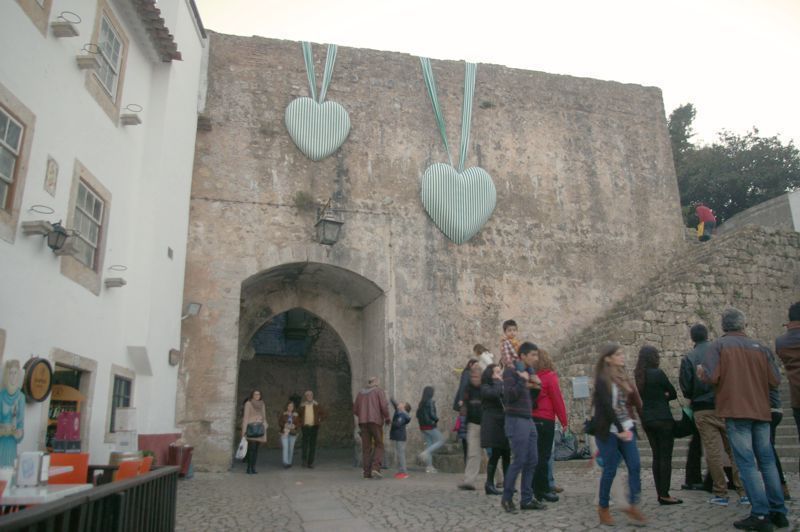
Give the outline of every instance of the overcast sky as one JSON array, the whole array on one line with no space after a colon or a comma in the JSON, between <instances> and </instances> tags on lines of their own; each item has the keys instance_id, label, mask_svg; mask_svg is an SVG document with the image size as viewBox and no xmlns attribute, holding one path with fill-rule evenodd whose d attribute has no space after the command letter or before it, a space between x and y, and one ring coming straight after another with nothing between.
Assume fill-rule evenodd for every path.
<instances>
[{"instance_id":1,"label":"overcast sky","mask_svg":"<svg viewBox=\"0 0 800 532\"><path fill-rule=\"evenodd\" d=\"M222 33L259 36L401 52L441 59L460 59L526 69L661 87L667 115L682 103L692 102L697 110L695 141L711 142L722 128L742 134L755 125L763 135L779 134L783 141L800 142L800 0L493 0L489 1L451 0L195 0L206 28Z\"/></svg>"}]
</instances>

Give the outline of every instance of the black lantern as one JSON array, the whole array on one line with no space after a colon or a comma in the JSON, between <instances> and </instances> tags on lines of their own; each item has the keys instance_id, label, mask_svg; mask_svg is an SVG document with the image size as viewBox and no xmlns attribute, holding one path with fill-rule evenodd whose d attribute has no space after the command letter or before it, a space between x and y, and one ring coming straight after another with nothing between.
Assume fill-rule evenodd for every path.
<instances>
[{"instance_id":1,"label":"black lantern","mask_svg":"<svg viewBox=\"0 0 800 532\"><path fill-rule=\"evenodd\" d=\"M67 230L63 227L60 222L53 223L51 231L48 232L47 237L47 244L50 249L54 251L60 250L64 245L68 236L69 236Z\"/></svg>"},{"instance_id":2,"label":"black lantern","mask_svg":"<svg viewBox=\"0 0 800 532\"><path fill-rule=\"evenodd\" d=\"M344 222L329 208L330 202L322 209L315 224L317 232L317 238L318 242L324 245L333 245L338 241L341 229Z\"/></svg>"}]
</instances>

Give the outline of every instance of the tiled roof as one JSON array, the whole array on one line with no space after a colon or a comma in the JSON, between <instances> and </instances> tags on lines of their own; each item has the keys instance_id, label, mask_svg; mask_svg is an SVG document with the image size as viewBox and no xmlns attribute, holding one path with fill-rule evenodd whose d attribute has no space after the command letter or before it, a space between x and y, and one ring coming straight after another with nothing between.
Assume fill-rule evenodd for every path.
<instances>
[{"instance_id":1,"label":"tiled roof","mask_svg":"<svg viewBox=\"0 0 800 532\"><path fill-rule=\"evenodd\" d=\"M177 50L177 45L172 34L166 26L164 19L160 16L162 11L156 6L156 0L131 0L147 32L149 37L159 56L163 62L169 62L182 59L181 52Z\"/></svg>"}]
</instances>

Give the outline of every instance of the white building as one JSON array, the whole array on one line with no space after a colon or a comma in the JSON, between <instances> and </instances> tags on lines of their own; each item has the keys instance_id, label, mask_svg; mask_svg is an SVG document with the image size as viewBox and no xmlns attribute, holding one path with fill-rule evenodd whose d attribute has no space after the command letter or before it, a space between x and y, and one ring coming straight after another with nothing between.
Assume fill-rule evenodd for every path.
<instances>
[{"instance_id":1,"label":"white building","mask_svg":"<svg viewBox=\"0 0 800 532\"><path fill-rule=\"evenodd\" d=\"M0 365L13 358L23 363L32 356L48 358L56 371L55 381L79 390L85 399L80 408L82 450L91 454L92 463L103 463L114 446L112 419L116 406L136 406L138 434L174 434L177 366L171 364L179 354L187 226L196 128L207 40L193 0L3 0L0 4ZM43 402L26 403L24 437L18 450L42 450L45 446L52 407L50 397ZM57 222L75 233L58 254L48 247L45 233Z\"/></svg>"}]
</instances>

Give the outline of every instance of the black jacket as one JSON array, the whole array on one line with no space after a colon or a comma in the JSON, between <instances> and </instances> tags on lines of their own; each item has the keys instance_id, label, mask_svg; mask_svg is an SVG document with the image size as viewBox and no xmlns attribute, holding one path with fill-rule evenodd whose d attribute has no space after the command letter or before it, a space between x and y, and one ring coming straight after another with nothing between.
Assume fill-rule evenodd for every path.
<instances>
[{"instance_id":1,"label":"black jacket","mask_svg":"<svg viewBox=\"0 0 800 532\"><path fill-rule=\"evenodd\" d=\"M509 449L509 444L504 429L505 416L503 406L503 382L492 380L489 382L484 382L481 386L481 403L482 407L481 428L481 448L490 448Z\"/></svg>"},{"instance_id":2,"label":"black jacket","mask_svg":"<svg viewBox=\"0 0 800 532\"><path fill-rule=\"evenodd\" d=\"M675 388L669 381L665 373L659 368L649 368L645 370L645 380L644 389L640 391L643 402L642 415L642 420L643 424L654 421L674 420L669 405L669 401L677 399L677 394Z\"/></svg>"},{"instance_id":3,"label":"black jacket","mask_svg":"<svg viewBox=\"0 0 800 532\"><path fill-rule=\"evenodd\" d=\"M708 384L697 378L696 371L696 365L705 363L705 353L711 342L704 341L695 345L694 349L687 354L681 361L679 376L679 385L683 395L687 399L691 400L691 406L694 411L711 410L715 408L713 388Z\"/></svg>"},{"instance_id":4,"label":"black jacket","mask_svg":"<svg viewBox=\"0 0 800 532\"><path fill-rule=\"evenodd\" d=\"M429 400L421 403L416 412L416 417L420 426L431 426L435 427L437 424L439 419L436 413L436 408L433 400Z\"/></svg>"},{"instance_id":5,"label":"black jacket","mask_svg":"<svg viewBox=\"0 0 800 532\"><path fill-rule=\"evenodd\" d=\"M604 379L600 378L596 378L593 396L595 435L604 440L608 438L610 430L612 424L616 426L618 432L623 432L623 428L613 408L612 399L612 390L610 384Z\"/></svg>"},{"instance_id":6,"label":"black jacket","mask_svg":"<svg viewBox=\"0 0 800 532\"><path fill-rule=\"evenodd\" d=\"M467 423L481 424L481 388L474 386L471 383L466 386L463 397L463 405L460 411L461 415L465 415Z\"/></svg>"}]
</instances>

